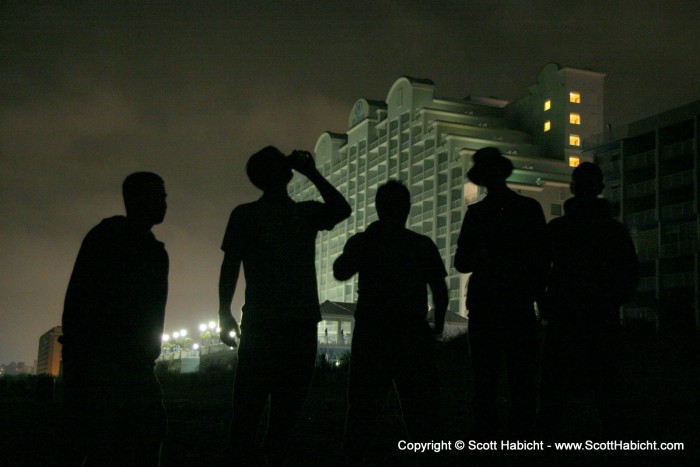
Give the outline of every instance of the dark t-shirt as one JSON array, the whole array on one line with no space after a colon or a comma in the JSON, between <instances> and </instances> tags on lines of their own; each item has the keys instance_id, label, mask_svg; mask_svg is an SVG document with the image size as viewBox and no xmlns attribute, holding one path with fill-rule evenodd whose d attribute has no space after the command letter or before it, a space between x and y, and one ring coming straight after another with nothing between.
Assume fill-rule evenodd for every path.
<instances>
[{"instance_id":1,"label":"dark t-shirt","mask_svg":"<svg viewBox=\"0 0 700 467\"><path fill-rule=\"evenodd\" d=\"M86 235L76 261L65 298L63 318L63 356L66 369L78 364L86 371L93 367L97 369L113 365L116 370L132 371L136 369L151 369L160 352L167 296L169 260L163 243L159 242L151 232L136 231L130 227L126 218L121 215L103 220Z\"/></svg>"},{"instance_id":2,"label":"dark t-shirt","mask_svg":"<svg viewBox=\"0 0 700 467\"><path fill-rule=\"evenodd\" d=\"M628 299L635 289L639 278L639 268L635 248L626 227L614 219L610 213L609 203L604 199L582 199L574 197L565 203L565 216L552 220L547 227L548 254L552 264L546 297L542 304L543 317L552 321L569 320L597 325L604 321L617 322L619 307Z\"/></svg>"},{"instance_id":3,"label":"dark t-shirt","mask_svg":"<svg viewBox=\"0 0 700 467\"><path fill-rule=\"evenodd\" d=\"M430 238L416 233L402 227L398 228L384 224L380 221L371 224L365 232L359 233L350 238L346 244L340 261L351 265L359 274L357 307L355 315L357 323L384 323L393 327L425 323L428 310L428 296L427 287L430 282L443 279L447 274L443 261L436 246Z\"/></svg>"},{"instance_id":4,"label":"dark t-shirt","mask_svg":"<svg viewBox=\"0 0 700 467\"><path fill-rule=\"evenodd\" d=\"M318 322L320 315L315 266L315 242L318 230L331 230L337 221L325 204L314 201L296 203L287 196L263 195L259 200L236 207L231 214L221 248L225 253L241 259L246 281L245 304L243 308L242 326L268 323L272 320Z\"/></svg>"}]
</instances>

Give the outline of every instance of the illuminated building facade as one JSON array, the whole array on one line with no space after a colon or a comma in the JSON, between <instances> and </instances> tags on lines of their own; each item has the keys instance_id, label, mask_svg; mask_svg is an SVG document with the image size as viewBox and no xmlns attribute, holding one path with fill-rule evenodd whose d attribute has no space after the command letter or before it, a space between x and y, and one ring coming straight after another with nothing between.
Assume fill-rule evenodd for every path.
<instances>
[{"instance_id":1,"label":"illuminated building facade","mask_svg":"<svg viewBox=\"0 0 700 467\"><path fill-rule=\"evenodd\" d=\"M641 261L642 277L633 303L624 310L625 318L655 321L662 331L694 330L700 328L699 269L699 229L698 202L700 195L698 142L700 131L700 100L693 103L630 124L624 129L610 130L586 144L584 155L597 161L606 175L605 197L611 201L615 215L629 227Z\"/></svg>"},{"instance_id":2,"label":"illuminated building facade","mask_svg":"<svg viewBox=\"0 0 700 467\"><path fill-rule=\"evenodd\" d=\"M52 328L40 337L38 355L36 369L37 374L48 374L54 376L59 376L61 365L61 353L62 345L58 342L58 338L62 335L62 326L57 326Z\"/></svg>"},{"instance_id":3,"label":"illuminated building facade","mask_svg":"<svg viewBox=\"0 0 700 467\"><path fill-rule=\"evenodd\" d=\"M466 206L484 197L485 191L470 183L465 175L470 167L472 154L482 147L495 146L514 163L515 170L507 182L511 188L540 202L548 219L562 214L562 203L568 197L571 168L581 160L581 140L602 131L603 87L604 74L550 64L543 68L527 95L513 102L492 98L445 99L435 96L435 84L429 80L403 77L393 83L384 101L359 99L352 108L346 133L326 132L320 136L315 147L316 163L320 171L341 191L354 209L351 217L331 231L320 233L317 240L316 261L320 301L351 302L356 301L357 281L338 282L333 279L332 266L348 238L378 219L373 203L377 188L390 179L400 179L412 193L412 207L407 226L413 230L431 237L438 247L447 269L451 311L466 317L464 300L467 278L451 267ZM297 200L315 199L317 192L303 177L296 177L290 186L290 195Z\"/></svg>"}]
</instances>

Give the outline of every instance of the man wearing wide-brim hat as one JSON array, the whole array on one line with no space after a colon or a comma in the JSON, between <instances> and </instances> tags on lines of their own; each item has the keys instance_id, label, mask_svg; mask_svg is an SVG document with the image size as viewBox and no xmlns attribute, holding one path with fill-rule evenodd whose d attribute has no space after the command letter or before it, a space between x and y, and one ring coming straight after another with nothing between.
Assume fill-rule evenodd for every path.
<instances>
[{"instance_id":1,"label":"man wearing wide-brim hat","mask_svg":"<svg viewBox=\"0 0 700 467\"><path fill-rule=\"evenodd\" d=\"M469 206L464 218L454 260L455 269L463 273L472 273L468 284L467 305L469 312L469 336L475 385L474 408L476 423L475 437L487 440L508 436L512 439L525 439L534 425L536 410L535 382L537 347L537 320L533 303L542 295L547 267L543 246L546 221L539 203L533 199L519 195L507 187L506 180L513 172L513 165L496 147L478 149L473 156L473 165L467 174L470 181L487 189L488 195L481 201ZM499 428L497 408L497 392L501 356L505 357L511 396L509 433Z\"/></svg>"}]
</instances>

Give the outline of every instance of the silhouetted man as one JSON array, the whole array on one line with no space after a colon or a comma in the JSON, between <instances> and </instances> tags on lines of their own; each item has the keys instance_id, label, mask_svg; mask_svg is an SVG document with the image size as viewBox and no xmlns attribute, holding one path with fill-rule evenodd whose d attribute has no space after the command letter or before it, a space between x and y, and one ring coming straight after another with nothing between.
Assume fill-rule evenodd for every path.
<instances>
[{"instance_id":1,"label":"silhouetted man","mask_svg":"<svg viewBox=\"0 0 700 467\"><path fill-rule=\"evenodd\" d=\"M511 398L510 419L510 436L521 437L527 435L534 424L536 409L535 379L537 355L537 320L533 305L542 292L547 268L542 246L546 223L541 207L535 200L517 194L508 188L505 181L512 172L514 165L495 148L488 147L478 150L473 156L473 166L466 175L472 182L487 189L487 195L482 201L469 206L464 218L454 260L455 269L463 273L472 273L468 283L467 306L469 313L469 334L475 390L473 401L477 434L482 439L496 439L499 435L497 395L501 358L505 357Z\"/></svg>"},{"instance_id":2,"label":"silhouetted man","mask_svg":"<svg viewBox=\"0 0 700 467\"><path fill-rule=\"evenodd\" d=\"M616 439L619 434L620 374L618 363L620 330L619 309L634 291L639 277L638 262L634 246L625 226L612 217L608 201L598 197L604 187L602 170L593 163L583 162L572 173L571 191L575 196L564 203L565 215L550 222L547 231L551 267L545 299L540 302L542 317L548 321L544 350L541 401L541 424L546 436L556 435L559 425L562 405L568 396L582 389L592 390L604 431L604 439Z\"/></svg>"},{"instance_id":3,"label":"silhouetted man","mask_svg":"<svg viewBox=\"0 0 700 467\"><path fill-rule=\"evenodd\" d=\"M168 285L168 256L163 244L157 240L150 229L163 221L167 208L164 181L154 173L140 172L129 175L122 184L126 215L107 218L89 232L82 243L66 293L63 317L63 371L65 390L66 429L75 441L75 448L88 465L158 465L161 442L166 432L166 417L162 401L162 392L154 373L154 363L160 353Z\"/></svg>"},{"instance_id":4,"label":"silhouetted man","mask_svg":"<svg viewBox=\"0 0 700 467\"><path fill-rule=\"evenodd\" d=\"M231 214L222 246L225 253L219 283L221 340L231 345L236 345L229 333L240 334L236 375L234 387L231 441L231 455L244 464L256 461L255 441L258 424L269 396L270 411L266 445L267 456L279 458L304 402L315 364L317 344L317 326L320 316L315 267L315 239L319 230L329 230L350 215L352 209L339 192L318 172L310 153L297 150L287 158L275 147L266 147L249 158L246 169L250 181L265 193L258 201L236 207ZM287 186L292 178L292 168L307 177L318 189L325 203L313 201L295 203L287 194ZM245 273L246 287L241 327L242 335L230 309L241 264Z\"/></svg>"},{"instance_id":5,"label":"silhouetted man","mask_svg":"<svg viewBox=\"0 0 700 467\"><path fill-rule=\"evenodd\" d=\"M409 190L398 181L390 181L378 189L375 202L379 220L371 224L366 231L350 238L334 264L334 274L337 280L347 280L359 272L358 297L352 346L352 355L349 381L345 447L346 453L351 459L370 455L372 431L386 394L394 382L398 393L405 422L413 441L429 441L435 438L436 421L439 414L439 394L435 364L433 335L442 335L448 299L445 281L446 271L437 248L429 237L415 233L405 228L411 204ZM435 325L432 331L426 320L428 309L428 285L432 292L435 309Z\"/></svg>"}]
</instances>

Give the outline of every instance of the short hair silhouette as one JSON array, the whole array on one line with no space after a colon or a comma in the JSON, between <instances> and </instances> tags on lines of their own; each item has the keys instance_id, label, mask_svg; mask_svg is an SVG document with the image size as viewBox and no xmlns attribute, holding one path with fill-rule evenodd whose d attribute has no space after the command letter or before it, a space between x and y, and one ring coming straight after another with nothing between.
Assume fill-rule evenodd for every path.
<instances>
[{"instance_id":1,"label":"short hair silhouette","mask_svg":"<svg viewBox=\"0 0 700 467\"><path fill-rule=\"evenodd\" d=\"M165 201L165 187L163 179L157 174L150 172L135 172L126 177L122 185L122 191L127 217L141 219L153 225L159 224L163 221L167 208L167 204Z\"/></svg>"},{"instance_id":2,"label":"short hair silhouette","mask_svg":"<svg viewBox=\"0 0 700 467\"><path fill-rule=\"evenodd\" d=\"M293 175L285 156L280 150L273 146L267 146L250 157L246 165L246 172L252 184L263 191L282 186L287 186Z\"/></svg>"},{"instance_id":3,"label":"short hair silhouette","mask_svg":"<svg viewBox=\"0 0 700 467\"><path fill-rule=\"evenodd\" d=\"M583 162L576 167L572 174L571 190L574 195L581 196L595 197L601 193L604 187L603 178L603 173L599 166L590 162Z\"/></svg>"},{"instance_id":4,"label":"short hair silhouette","mask_svg":"<svg viewBox=\"0 0 700 467\"><path fill-rule=\"evenodd\" d=\"M391 220L405 223L410 211L411 203L410 193L407 187L401 182L397 180L391 180L379 187L376 194L375 205L378 216L380 220Z\"/></svg>"},{"instance_id":5,"label":"short hair silhouette","mask_svg":"<svg viewBox=\"0 0 700 467\"><path fill-rule=\"evenodd\" d=\"M122 192L127 212L133 209L140 209L143 204L162 192L164 185L163 179L158 175L151 172L135 172L126 177L122 185Z\"/></svg>"},{"instance_id":6,"label":"short hair silhouette","mask_svg":"<svg viewBox=\"0 0 700 467\"><path fill-rule=\"evenodd\" d=\"M513 170L513 165L511 161L502 155L499 149L495 147L485 147L476 151L472 157L473 163L473 167L468 171L467 176L474 184L481 186L488 186L495 183L503 183L511 174Z\"/></svg>"}]
</instances>

